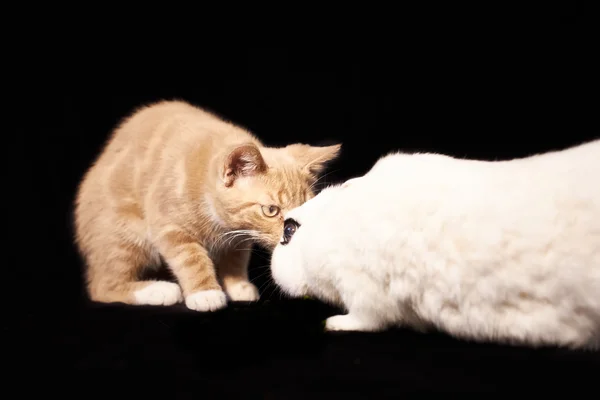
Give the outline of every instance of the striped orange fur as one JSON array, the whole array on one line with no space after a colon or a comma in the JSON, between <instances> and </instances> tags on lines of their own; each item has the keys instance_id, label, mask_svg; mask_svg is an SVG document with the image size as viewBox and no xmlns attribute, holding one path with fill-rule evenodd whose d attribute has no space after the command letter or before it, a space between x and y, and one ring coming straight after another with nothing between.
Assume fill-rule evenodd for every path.
<instances>
[{"instance_id":1,"label":"striped orange fur","mask_svg":"<svg viewBox=\"0 0 600 400\"><path fill-rule=\"evenodd\" d=\"M189 308L201 311L215 310L226 306L226 299L251 301L258 299L258 291L248 280L247 270L251 246L256 242L271 251L281 236L284 212L301 204L314 196L313 186L329 161L337 157L341 145L318 147L298 143L279 148L266 147L250 132L184 101L162 101L137 109L115 129L99 156L84 175L77 192L75 207L75 242L86 264L87 290L93 301L138 304L170 305L184 300ZM160 265L163 260L177 278L177 283L140 279L145 269Z\"/></svg>"}]
</instances>

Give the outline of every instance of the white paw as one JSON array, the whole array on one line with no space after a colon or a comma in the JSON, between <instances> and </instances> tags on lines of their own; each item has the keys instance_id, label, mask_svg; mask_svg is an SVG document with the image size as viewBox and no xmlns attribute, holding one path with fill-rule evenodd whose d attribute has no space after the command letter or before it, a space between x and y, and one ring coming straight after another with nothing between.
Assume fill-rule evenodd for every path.
<instances>
[{"instance_id":1,"label":"white paw","mask_svg":"<svg viewBox=\"0 0 600 400\"><path fill-rule=\"evenodd\" d=\"M259 299L259 294L258 290L255 285L249 282L242 281L233 284L226 288L227 293L230 297L232 301L249 301L247 302L256 301Z\"/></svg>"},{"instance_id":2,"label":"white paw","mask_svg":"<svg viewBox=\"0 0 600 400\"><path fill-rule=\"evenodd\" d=\"M165 281L156 281L139 290L135 291L134 296L136 304L141 305L161 305L168 306L173 305L182 301L182 293L178 284Z\"/></svg>"},{"instance_id":3,"label":"white paw","mask_svg":"<svg viewBox=\"0 0 600 400\"><path fill-rule=\"evenodd\" d=\"M341 315L333 316L327 319L325 325L325 330L330 331L366 331L370 330L360 321L353 316L348 314L349 315Z\"/></svg>"},{"instance_id":4,"label":"white paw","mask_svg":"<svg viewBox=\"0 0 600 400\"><path fill-rule=\"evenodd\" d=\"M186 306L190 309L201 312L214 311L224 308L226 306L227 302L226 296L224 292L220 290L205 290L196 292L186 297Z\"/></svg>"}]
</instances>

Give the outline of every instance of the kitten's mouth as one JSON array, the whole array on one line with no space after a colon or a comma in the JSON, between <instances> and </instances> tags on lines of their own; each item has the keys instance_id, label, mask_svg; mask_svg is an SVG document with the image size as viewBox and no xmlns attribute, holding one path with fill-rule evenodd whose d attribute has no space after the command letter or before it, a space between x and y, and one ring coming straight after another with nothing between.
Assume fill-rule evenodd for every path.
<instances>
[{"instance_id":1,"label":"kitten's mouth","mask_svg":"<svg viewBox=\"0 0 600 400\"><path fill-rule=\"evenodd\" d=\"M257 241L259 234L252 230L237 229L239 230L235 230L229 231L222 235L219 239L219 244L224 247L237 246L246 243L253 243Z\"/></svg>"},{"instance_id":2,"label":"kitten's mouth","mask_svg":"<svg viewBox=\"0 0 600 400\"><path fill-rule=\"evenodd\" d=\"M270 253L272 253L277 245L279 241L279 239L275 239L265 235L259 235L256 239L256 243Z\"/></svg>"},{"instance_id":3,"label":"kitten's mouth","mask_svg":"<svg viewBox=\"0 0 600 400\"><path fill-rule=\"evenodd\" d=\"M270 253L276 248L280 238L276 238L271 235L250 229L239 229L237 230L229 231L224 236L226 240L223 241L230 245L238 245L246 243L254 244L259 246Z\"/></svg>"}]
</instances>

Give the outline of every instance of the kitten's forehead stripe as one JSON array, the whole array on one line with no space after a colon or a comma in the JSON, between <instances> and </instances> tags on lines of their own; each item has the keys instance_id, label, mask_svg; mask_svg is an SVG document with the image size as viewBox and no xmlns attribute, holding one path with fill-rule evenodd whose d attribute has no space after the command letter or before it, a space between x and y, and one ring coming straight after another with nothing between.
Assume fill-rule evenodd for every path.
<instances>
[{"instance_id":1,"label":"kitten's forehead stripe","mask_svg":"<svg viewBox=\"0 0 600 400\"><path fill-rule=\"evenodd\" d=\"M256 204L253 202L245 202L227 209L229 210L229 211L234 213L238 213L242 211L242 210L253 206Z\"/></svg>"},{"instance_id":2,"label":"kitten's forehead stripe","mask_svg":"<svg viewBox=\"0 0 600 400\"><path fill-rule=\"evenodd\" d=\"M283 168L278 172L280 173L279 178L281 185L273 195L276 197L277 203L279 205L283 208L293 208L305 202L309 197L309 187L305 180L306 179L298 170L291 168Z\"/></svg>"},{"instance_id":3,"label":"kitten's forehead stripe","mask_svg":"<svg viewBox=\"0 0 600 400\"><path fill-rule=\"evenodd\" d=\"M283 205L284 203L284 196L286 188L282 186L283 187L280 187L276 194L276 196L278 204Z\"/></svg>"},{"instance_id":4,"label":"kitten's forehead stripe","mask_svg":"<svg viewBox=\"0 0 600 400\"><path fill-rule=\"evenodd\" d=\"M296 197L300 203L305 202L306 200L306 191L304 187L298 187L297 190L297 197Z\"/></svg>"}]
</instances>

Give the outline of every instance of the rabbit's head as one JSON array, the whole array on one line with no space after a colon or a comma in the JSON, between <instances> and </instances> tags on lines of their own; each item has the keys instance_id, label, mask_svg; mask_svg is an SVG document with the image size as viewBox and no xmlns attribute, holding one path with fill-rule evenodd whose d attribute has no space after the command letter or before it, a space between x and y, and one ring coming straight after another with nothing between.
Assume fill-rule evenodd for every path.
<instances>
[{"instance_id":1,"label":"rabbit's head","mask_svg":"<svg viewBox=\"0 0 600 400\"><path fill-rule=\"evenodd\" d=\"M271 256L271 273L276 284L288 295L292 297L299 297L307 295L315 295L321 291L323 281L328 279L322 275L328 273L321 267L328 262L331 244L336 241L330 227L332 221L328 220L327 216L332 207L336 207L336 197L345 189L341 184L324 188L319 194L302 205L289 211L284 217L284 228L282 236Z\"/></svg>"}]
</instances>

